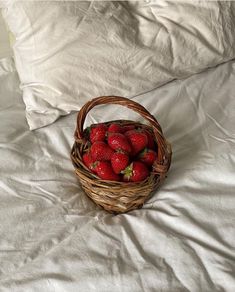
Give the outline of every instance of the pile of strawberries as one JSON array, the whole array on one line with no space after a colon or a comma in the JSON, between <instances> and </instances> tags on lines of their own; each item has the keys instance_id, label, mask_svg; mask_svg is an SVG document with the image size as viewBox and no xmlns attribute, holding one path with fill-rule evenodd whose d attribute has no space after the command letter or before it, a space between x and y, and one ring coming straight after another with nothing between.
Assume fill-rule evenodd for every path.
<instances>
[{"instance_id":1,"label":"pile of strawberries","mask_svg":"<svg viewBox=\"0 0 235 292\"><path fill-rule=\"evenodd\" d=\"M122 125L116 122L113 122L108 125L101 123L91 125L87 134L90 146L88 148L83 154L82 158L84 163L90 171L102 179L112 181L136 182L145 180L150 174L153 164L157 157L157 145L153 137L153 133L145 127L138 124Z\"/></svg>"}]
</instances>

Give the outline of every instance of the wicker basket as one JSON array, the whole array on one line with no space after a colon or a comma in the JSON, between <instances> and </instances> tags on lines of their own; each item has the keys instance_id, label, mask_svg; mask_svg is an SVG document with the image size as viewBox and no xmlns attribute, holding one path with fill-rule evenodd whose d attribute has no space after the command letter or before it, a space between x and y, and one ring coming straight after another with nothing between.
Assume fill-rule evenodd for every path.
<instances>
[{"instance_id":1,"label":"wicker basket","mask_svg":"<svg viewBox=\"0 0 235 292\"><path fill-rule=\"evenodd\" d=\"M101 97L95 98L84 105L79 112L77 118L77 126L74 137L75 137L75 142L71 151L71 158L75 168L75 172L80 182L83 189L90 199L110 213L122 213L142 207L144 203L151 195L161 183L164 179L170 166L172 153L170 144L166 140L163 135L161 127L155 118L141 105L124 97L110 96ZM96 105L115 104L127 107L138 113L148 121L150 125L143 125L152 131L158 146L157 153L157 159L153 166L153 170L148 178L141 182L114 182L102 180L94 174L89 171L87 167L83 164L82 157L83 152L88 148L89 144L85 129L83 129L85 118L89 111ZM127 125L134 123L131 121L125 121L121 120L120 123ZM114 121L106 122L107 125Z\"/></svg>"}]
</instances>

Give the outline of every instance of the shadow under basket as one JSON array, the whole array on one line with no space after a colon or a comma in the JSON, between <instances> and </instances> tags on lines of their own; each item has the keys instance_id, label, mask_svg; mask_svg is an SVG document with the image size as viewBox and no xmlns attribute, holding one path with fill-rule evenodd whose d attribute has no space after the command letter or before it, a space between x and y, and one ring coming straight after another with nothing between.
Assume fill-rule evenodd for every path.
<instances>
[{"instance_id":1,"label":"shadow under basket","mask_svg":"<svg viewBox=\"0 0 235 292\"><path fill-rule=\"evenodd\" d=\"M171 162L171 157L172 153L170 144L166 140L163 134L161 127L155 118L144 107L137 103L124 97L112 96L101 96L93 99L85 104L78 113L77 120L77 127L74 135L75 141L71 151L71 159L75 168L75 172L85 193L94 203L100 206L110 213L124 213L136 209L141 208L163 181L169 169ZM149 177L143 181L139 182L118 182L102 180L97 176L89 171L82 161L82 156L84 152L90 145L88 138L86 129L83 129L86 116L91 109L96 106L107 104L117 104L131 109L141 115L150 125L141 124L137 122L122 120L105 122L104 124L108 125L113 122L117 122L124 126L127 125L135 124L150 130L153 134L154 139L157 144L157 158L153 165L152 170Z\"/></svg>"}]
</instances>

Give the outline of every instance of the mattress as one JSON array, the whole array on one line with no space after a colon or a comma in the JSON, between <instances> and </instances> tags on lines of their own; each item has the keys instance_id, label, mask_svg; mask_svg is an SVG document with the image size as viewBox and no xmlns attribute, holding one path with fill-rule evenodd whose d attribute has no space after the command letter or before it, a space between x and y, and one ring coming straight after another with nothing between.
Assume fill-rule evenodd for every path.
<instances>
[{"instance_id":1,"label":"mattress","mask_svg":"<svg viewBox=\"0 0 235 292\"><path fill-rule=\"evenodd\" d=\"M132 98L145 106L159 121L168 140L172 143L173 153L172 165L166 181L141 210L136 210L129 213L115 216L107 213L92 203L82 191L75 176L70 157L70 150L73 143L73 134L76 124L76 112L61 118L53 124L35 131L29 131L25 116L25 108L23 103L17 74L11 56L0 60L0 251L0 292L40 291L55 292L74 291L84 292L98 291L102 292L184 291L235 291L235 223L234 216L235 198L234 194L235 182L235 134L234 130L235 118L235 61L231 61L185 79L174 81L152 91ZM121 110L117 107L102 106L93 110L88 116L86 124L119 118L140 119L129 110Z\"/></svg>"}]
</instances>

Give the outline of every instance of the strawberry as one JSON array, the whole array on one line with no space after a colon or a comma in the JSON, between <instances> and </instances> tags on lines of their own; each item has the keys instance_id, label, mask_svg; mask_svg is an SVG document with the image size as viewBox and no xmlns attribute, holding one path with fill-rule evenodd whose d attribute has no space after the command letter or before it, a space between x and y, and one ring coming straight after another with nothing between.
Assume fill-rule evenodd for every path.
<instances>
[{"instance_id":1,"label":"strawberry","mask_svg":"<svg viewBox=\"0 0 235 292\"><path fill-rule=\"evenodd\" d=\"M151 167L156 159L157 157L157 153L151 149L146 148L140 153L139 158L139 160L144 163L148 166Z\"/></svg>"},{"instance_id":2,"label":"strawberry","mask_svg":"<svg viewBox=\"0 0 235 292\"><path fill-rule=\"evenodd\" d=\"M132 150L131 146L127 139L123 134L119 133L110 133L108 137L108 144L112 149L117 150L121 150L125 152L130 153Z\"/></svg>"},{"instance_id":3,"label":"strawberry","mask_svg":"<svg viewBox=\"0 0 235 292\"><path fill-rule=\"evenodd\" d=\"M149 175L150 173L146 165L143 163L139 161L133 161L123 172L124 174L124 178L123 176L124 181L138 182L141 181L145 180Z\"/></svg>"},{"instance_id":4,"label":"strawberry","mask_svg":"<svg viewBox=\"0 0 235 292\"><path fill-rule=\"evenodd\" d=\"M105 180L116 181L120 181L120 176L113 171L112 167L110 162L104 161L98 161L95 169L96 169L97 174L101 179Z\"/></svg>"},{"instance_id":5,"label":"strawberry","mask_svg":"<svg viewBox=\"0 0 235 292\"><path fill-rule=\"evenodd\" d=\"M120 124L116 123L112 123L108 128L108 132L112 132L119 133L122 131L122 128Z\"/></svg>"},{"instance_id":6,"label":"strawberry","mask_svg":"<svg viewBox=\"0 0 235 292\"><path fill-rule=\"evenodd\" d=\"M111 160L111 158L114 152L114 150L108 146L105 142L99 141L95 141L91 146L91 154L92 158L96 161L106 161Z\"/></svg>"},{"instance_id":7,"label":"strawberry","mask_svg":"<svg viewBox=\"0 0 235 292\"><path fill-rule=\"evenodd\" d=\"M90 140L92 144L97 141L104 141L106 137L107 127L105 124L99 123L101 124L96 124L91 126L90 131Z\"/></svg>"},{"instance_id":8,"label":"strawberry","mask_svg":"<svg viewBox=\"0 0 235 292\"><path fill-rule=\"evenodd\" d=\"M147 138L146 134L139 130L130 130L125 133L125 135L128 139L131 144L133 151L133 155L135 155L146 147L148 142L148 138Z\"/></svg>"},{"instance_id":9,"label":"strawberry","mask_svg":"<svg viewBox=\"0 0 235 292\"><path fill-rule=\"evenodd\" d=\"M122 126L121 133L124 133L130 130L134 130L135 128L135 126L133 125L125 125L127 126Z\"/></svg>"},{"instance_id":10,"label":"strawberry","mask_svg":"<svg viewBox=\"0 0 235 292\"><path fill-rule=\"evenodd\" d=\"M95 169L95 162L91 155L92 154L88 151L89 152L84 153L82 157L82 159L84 163L87 167L90 170L94 173L96 172Z\"/></svg>"},{"instance_id":11,"label":"strawberry","mask_svg":"<svg viewBox=\"0 0 235 292\"><path fill-rule=\"evenodd\" d=\"M112 155L111 160L111 164L114 171L114 172L118 174L128 166L129 162L129 157L126 153L122 152L116 152Z\"/></svg>"},{"instance_id":12,"label":"strawberry","mask_svg":"<svg viewBox=\"0 0 235 292\"><path fill-rule=\"evenodd\" d=\"M152 149L154 149L152 150L156 149L155 143L154 141L153 132L152 134L149 130L146 129L142 131L146 134L148 140L147 147L147 148Z\"/></svg>"}]
</instances>

